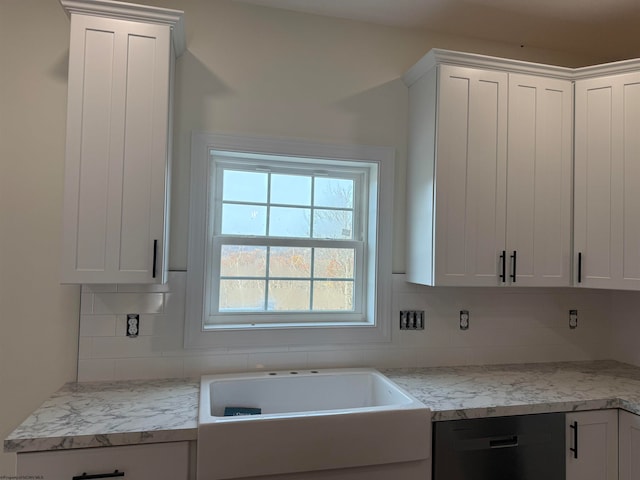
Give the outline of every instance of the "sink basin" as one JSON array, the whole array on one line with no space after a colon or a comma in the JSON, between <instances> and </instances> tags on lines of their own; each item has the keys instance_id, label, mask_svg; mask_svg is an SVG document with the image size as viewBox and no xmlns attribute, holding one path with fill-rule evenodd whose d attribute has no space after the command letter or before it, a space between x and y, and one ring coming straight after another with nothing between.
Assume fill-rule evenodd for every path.
<instances>
[{"instance_id":1,"label":"sink basin","mask_svg":"<svg viewBox=\"0 0 640 480\"><path fill-rule=\"evenodd\" d=\"M249 477L361 467L411 462L425 464L430 455L431 422L429 409L375 369L328 369L318 370L267 372L202 376L201 383L198 442L197 475L199 480ZM226 408L237 409L256 409L261 414L224 416Z\"/></svg>"}]
</instances>

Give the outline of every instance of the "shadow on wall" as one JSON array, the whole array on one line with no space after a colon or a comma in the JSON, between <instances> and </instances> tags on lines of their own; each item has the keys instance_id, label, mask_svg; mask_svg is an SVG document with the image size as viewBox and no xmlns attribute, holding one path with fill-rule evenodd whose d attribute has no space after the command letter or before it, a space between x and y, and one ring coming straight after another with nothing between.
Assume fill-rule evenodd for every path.
<instances>
[{"instance_id":1,"label":"shadow on wall","mask_svg":"<svg viewBox=\"0 0 640 480\"><path fill-rule=\"evenodd\" d=\"M342 99L335 105L340 109L347 112L353 117L350 137L354 139L355 143L385 145L395 147L396 151L394 194L394 219L393 257L392 268L394 273L404 272L405 217L406 203L405 195L406 181L407 137L408 125L408 89L400 77L390 81Z\"/></svg>"},{"instance_id":2,"label":"shadow on wall","mask_svg":"<svg viewBox=\"0 0 640 480\"><path fill-rule=\"evenodd\" d=\"M205 125L212 124L207 120L216 113L212 105L212 98L230 96L235 92L217 77L202 61L189 51L185 51L177 60L174 96L174 140L172 177L170 246L171 252L171 268L185 269L187 264L185 234L188 230L190 177L190 147L192 131L202 131Z\"/></svg>"},{"instance_id":3,"label":"shadow on wall","mask_svg":"<svg viewBox=\"0 0 640 480\"><path fill-rule=\"evenodd\" d=\"M400 77L393 80L344 98L337 102L336 107L341 110L347 112L353 116L353 131L348 136L358 143L369 144L374 143L397 146L402 145L406 139L406 127L408 120L408 89Z\"/></svg>"},{"instance_id":4,"label":"shadow on wall","mask_svg":"<svg viewBox=\"0 0 640 480\"><path fill-rule=\"evenodd\" d=\"M190 142L191 130L212 123L209 118L215 113L212 109L208 99L212 97L230 96L234 94L234 90L213 73L209 67L189 51L185 51L177 60L175 94L174 103L176 124L183 126L182 131L183 135L189 136L188 141Z\"/></svg>"},{"instance_id":5,"label":"shadow on wall","mask_svg":"<svg viewBox=\"0 0 640 480\"><path fill-rule=\"evenodd\" d=\"M67 84L68 80L69 56L69 49L67 48L64 54L59 57L56 61L52 63L50 68L46 70L50 77Z\"/></svg>"}]
</instances>

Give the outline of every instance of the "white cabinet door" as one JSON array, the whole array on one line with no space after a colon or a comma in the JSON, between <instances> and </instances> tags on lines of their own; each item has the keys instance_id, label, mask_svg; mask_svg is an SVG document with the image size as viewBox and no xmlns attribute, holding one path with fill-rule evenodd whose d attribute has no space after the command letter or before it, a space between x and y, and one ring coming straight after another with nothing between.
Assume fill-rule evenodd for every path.
<instances>
[{"instance_id":1,"label":"white cabinet door","mask_svg":"<svg viewBox=\"0 0 640 480\"><path fill-rule=\"evenodd\" d=\"M407 280L429 285L482 286L569 286L571 275L572 197L573 93L571 81L444 64L427 72L410 86L409 155L407 175Z\"/></svg>"},{"instance_id":2,"label":"white cabinet door","mask_svg":"<svg viewBox=\"0 0 640 480\"><path fill-rule=\"evenodd\" d=\"M72 14L70 43L64 211L63 283L162 283L165 269L166 235L168 230L166 206L169 165L169 128L171 61L171 30L169 26L76 14Z\"/></svg>"},{"instance_id":3,"label":"white cabinet door","mask_svg":"<svg viewBox=\"0 0 640 480\"><path fill-rule=\"evenodd\" d=\"M619 412L619 480L633 480L640 479L640 416L621 410Z\"/></svg>"},{"instance_id":4,"label":"white cabinet door","mask_svg":"<svg viewBox=\"0 0 640 480\"><path fill-rule=\"evenodd\" d=\"M507 132L507 93L508 81L506 73L471 68L441 65L439 69L435 177L435 285L494 286L499 284L499 256L505 248Z\"/></svg>"},{"instance_id":5,"label":"white cabinet door","mask_svg":"<svg viewBox=\"0 0 640 480\"><path fill-rule=\"evenodd\" d=\"M513 286L570 286L571 270L572 161L573 131L572 127L573 105L573 89L570 81L517 74L509 74L507 212L507 283Z\"/></svg>"},{"instance_id":6,"label":"white cabinet door","mask_svg":"<svg viewBox=\"0 0 640 480\"><path fill-rule=\"evenodd\" d=\"M619 289L640 289L640 218L638 206L640 201L640 138L638 127L640 120L640 73L627 74L577 81L575 92L575 221L574 244L576 285L587 287Z\"/></svg>"},{"instance_id":7,"label":"white cabinet door","mask_svg":"<svg viewBox=\"0 0 640 480\"><path fill-rule=\"evenodd\" d=\"M618 410L601 410L570 413L566 415L567 457L566 467L567 473L566 480L618 480Z\"/></svg>"},{"instance_id":8,"label":"white cabinet door","mask_svg":"<svg viewBox=\"0 0 640 480\"><path fill-rule=\"evenodd\" d=\"M43 478L49 480L71 480L76 477L106 474L112 476L102 478L123 478L127 480L187 480L189 475L189 450L187 441L170 443L82 449L25 453L17 454L17 474L22 477Z\"/></svg>"}]
</instances>

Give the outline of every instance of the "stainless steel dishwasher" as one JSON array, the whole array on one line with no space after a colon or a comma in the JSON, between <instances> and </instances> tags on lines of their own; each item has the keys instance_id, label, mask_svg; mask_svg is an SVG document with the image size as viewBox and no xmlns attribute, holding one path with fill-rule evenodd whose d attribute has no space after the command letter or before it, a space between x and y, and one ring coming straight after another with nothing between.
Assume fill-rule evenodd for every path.
<instances>
[{"instance_id":1,"label":"stainless steel dishwasher","mask_svg":"<svg viewBox=\"0 0 640 480\"><path fill-rule=\"evenodd\" d=\"M433 426L434 453L433 460L433 480L565 480L565 422L563 413L544 414L458 420L435 422Z\"/></svg>"}]
</instances>

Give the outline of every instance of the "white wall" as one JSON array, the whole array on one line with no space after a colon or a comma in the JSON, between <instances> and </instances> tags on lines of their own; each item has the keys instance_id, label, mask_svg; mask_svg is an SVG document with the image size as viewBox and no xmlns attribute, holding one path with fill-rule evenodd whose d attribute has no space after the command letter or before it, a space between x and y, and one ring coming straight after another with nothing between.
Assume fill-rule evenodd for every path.
<instances>
[{"instance_id":1,"label":"white wall","mask_svg":"<svg viewBox=\"0 0 640 480\"><path fill-rule=\"evenodd\" d=\"M172 217L171 268L186 268L189 159L189 139L192 130L291 136L335 143L354 142L396 146L398 159L393 263L395 272L404 271L404 198L407 92L398 78L431 47L449 48L573 66L605 60L555 51L545 51L411 30L395 29L243 5L226 0L144 0L148 4L185 9L188 51L179 59L177 67L176 118ZM5 435L64 381L74 379L77 354L79 297L78 287L61 287L58 282L66 96L66 70L69 24L57 0L0 0L0 281L0 438ZM13 474L13 456L0 454L0 474ZM543 297L546 302L570 305L569 297L557 297L555 293ZM460 292L442 294L444 301L457 303ZM426 336L417 341L416 350L426 349ZM527 318L522 312L513 318Z\"/></svg>"},{"instance_id":2,"label":"white wall","mask_svg":"<svg viewBox=\"0 0 640 480\"><path fill-rule=\"evenodd\" d=\"M74 380L76 376L79 288L59 286L59 254L61 247L62 185L64 150L66 98L66 59L69 39L68 21L57 2L32 0L9 1L1 0L0 5L0 440L4 438L50 394L66 381ZM0 476L14 474L15 455L0 454Z\"/></svg>"},{"instance_id":3,"label":"white wall","mask_svg":"<svg viewBox=\"0 0 640 480\"><path fill-rule=\"evenodd\" d=\"M612 306L610 315L612 328L612 333L611 340L612 344L611 351L611 358L624 362L640 366L640 292L617 291L612 293Z\"/></svg>"}]
</instances>

